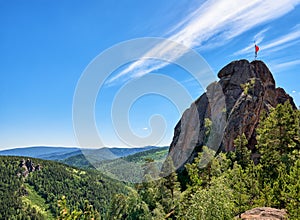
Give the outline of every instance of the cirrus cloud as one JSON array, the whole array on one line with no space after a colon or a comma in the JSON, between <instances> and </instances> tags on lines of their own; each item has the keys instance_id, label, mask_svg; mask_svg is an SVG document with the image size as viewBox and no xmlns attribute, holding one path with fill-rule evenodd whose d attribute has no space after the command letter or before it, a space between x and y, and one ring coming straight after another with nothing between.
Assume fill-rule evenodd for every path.
<instances>
[{"instance_id":1,"label":"cirrus cloud","mask_svg":"<svg viewBox=\"0 0 300 220\"><path fill-rule=\"evenodd\" d=\"M268 0L254 0L250 1L234 0L230 1L230 3L226 0L209 0L202 4L184 20L180 21L168 31L166 37L171 40L182 44L190 48L202 48L217 47L222 45L245 32L263 23L273 20L282 16L294 9L300 2L299 0L284 0L280 1ZM109 84L115 82L121 79L126 80L139 77L164 67L169 64L157 61L149 62L146 60L137 60L106 82ZM160 53L174 61L183 55L187 51L180 51L172 52L173 44L163 43L155 46L145 54L145 57L151 57L155 54ZM269 44L265 46L267 48L288 42L288 37L292 38L299 35L295 32L295 36L290 35ZM257 36L257 41L262 41L263 35L267 30L263 30L261 34ZM248 51L250 47L241 52Z\"/></svg>"}]
</instances>

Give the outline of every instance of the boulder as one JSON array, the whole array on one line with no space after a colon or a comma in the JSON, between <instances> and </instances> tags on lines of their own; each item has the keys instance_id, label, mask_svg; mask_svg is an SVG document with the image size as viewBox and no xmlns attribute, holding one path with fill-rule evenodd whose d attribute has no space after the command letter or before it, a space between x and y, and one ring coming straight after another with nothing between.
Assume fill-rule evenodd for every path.
<instances>
[{"instance_id":1,"label":"boulder","mask_svg":"<svg viewBox=\"0 0 300 220\"><path fill-rule=\"evenodd\" d=\"M250 220L283 220L288 219L286 210L281 209L281 210L273 208L267 207L261 207L257 208L254 208L245 212L246 213L241 214L240 218L238 217L235 219Z\"/></svg>"}]
</instances>

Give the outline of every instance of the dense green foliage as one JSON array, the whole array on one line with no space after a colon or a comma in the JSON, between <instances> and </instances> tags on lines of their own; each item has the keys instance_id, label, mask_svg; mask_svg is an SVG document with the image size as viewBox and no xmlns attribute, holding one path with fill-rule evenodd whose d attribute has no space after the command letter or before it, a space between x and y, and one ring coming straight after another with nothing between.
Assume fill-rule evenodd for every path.
<instances>
[{"instance_id":1,"label":"dense green foliage","mask_svg":"<svg viewBox=\"0 0 300 220\"><path fill-rule=\"evenodd\" d=\"M141 152L131 155L111 160L101 162L93 164L96 169L110 177L116 179L123 181L132 182L140 182L144 175L145 166L147 163L151 163L151 165L156 167L157 170L160 170L165 159L168 153L168 147L162 147L158 149L153 149L146 151Z\"/></svg>"},{"instance_id":2,"label":"dense green foliage","mask_svg":"<svg viewBox=\"0 0 300 220\"><path fill-rule=\"evenodd\" d=\"M269 116L261 121L258 131L258 148L261 155L260 163L261 167L260 187L266 200L260 203L262 205L266 205L278 208L287 208L290 213L292 218L299 219L299 211L294 211L299 209L299 179L295 180L295 175L299 174L300 152L300 110L293 110L291 105L288 102L283 105L279 105L271 112Z\"/></svg>"},{"instance_id":3,"label":"dense green foliage","mask_svg":"<svg viewBox=\"0 0 300 220\"><path fill-rule=\"evenodd\" d=\"M42 219L40 215L35 208L31 207L30 204L23 205L21 196L24 195L23 181L17 175L18 172L21 172L21 170L18 166L20 158L0 157L0 174L1 178L0 185L0 219Z\"/></svg>"},{"instance_id":4,"label":"dense green foliage","mask_svg":"<svg viewBox=\"0 0 300 220\"><path fill-rule=\"evenodd\" d=\"M57 219L60 220L72 220L76 219L77 220L100 219L101 219L101 216L97 210L91 205L89 203L86 199L85 204L85 205L83 210L79 209L79 210L76 209L72 211L71 212L67 204L67 202L65 196L62 196L61 200L58 201L58 205L60 209L59 215Z\"/></svg>"},{"instance_id":5,"label":"dense green foliage","mask_svg":"<svg viewBox=\"0 0 300 220\"><path fill-rule=\"evenodd\" d=\"M0 170L2 179L0 183L1 209L0 218L19 219L51 219L54 215L60 219L146 219L231 219L252 208L264 206L288 210L289 219L300 219L300 114L298 110L294 110L289 103L275 107L268 115L263 117L257 130L257 145L255 150L259 153L260 157L255 165L251 158L252 152L247 147L247 139L243 133L234 140L235 151L219 154L204 146L198 156L192 164L186 164L186 184L184 189L181 188L171 158L165 157L167 150L144 152L124 158L102 163L113 165L114 169L124 171L124 175L131 175L135 179L137 174L131 166L124 166L117 161L124 161L128 164L140 164L140 170L138 175L142 175L143 182L126 186L120 183L105 177L96 170L83 170L48 161L36 161L42 164L42 171L30 173L26 179L16 176L19 171L18 164L20 157L1 157ZM162 166L157 166L153 161L158 159Z\"/></svg>"},{"instance_id":6,"label":"dense green foliage","mask_svg":"<svg viewBox=\"0 0 300 220\"><path fill-rule=\"evenodd\" d=\"M262 118L258 131L258 142L257 149L261 156L256 166L251 159L251 152L247 147L247 140L244 133L237 137L234 143L236 151L218 154L204 146L202 151L192 164L186 164L187 179L186 190L180 191L176 173L167 171L172 174L154 181L152 175L146 174L144 183L136 185L131 194L117 194L113 207L124 207L116 213L111 212L110 219L210 219L231 219L254 207L267 206L281 209L286 208L289 214L289 219L300 219L300 160L299 127L300 116L299 111L292 109L290 103L278 106L270 112L269 116ZM172 163L168 159L165 164L172 168ZM130 202L134 201L131 208ZM162 169L160 175L164 174Z\"/></svg>"},{"instance_id":7,"label":"dense green foliage","mask_svg":"<svg viewBox=\"0 0 300 220\"><path fill-rule=\"evenodd\" d=\"M78 210L85 210L87 206L86 201L93 206L96 211L103 215L106 213L113 196L117 193L125 193L126 191L124 184L117 182L106 177L94 170L82 170L55 162L36 159L32 159L36 164L40 164L42 168L40 171L32 172L26 178L17 176L22 171L19 165L21 157L10 157L0 156L1 173L0 190L1 202L0 219L5 218L14 219L14 215L20 219L48 219L54 216L58 216L60 212L58 205L58 200L64 195L67 202L66 206L70 207L70 212Z\"/></svg>"},{"instance_id":8,"label":"dense green foliage","mask_svg":"<svg viewBox=\"0 0 300 220\"><path fill-rule=\"evenodd\" d=\"M30 174L26 180L46 201L46 203L50 203L50 211L56 215L58 214L57 201L61 196L65 195L68 202L71 207L83 209L84 208L85 200L87 200L98 210L103 214L113 194L120 191L120 184L105 177L98 172L91 170L80 170L50 161L43 161L41 172L35 172Z\"/></svg>"},{"instance_id":9,"label":"dense green foliage","mask_svg":"<svg viewBox=\"0 0 300 220\"><path fill-rule=\"evenodd\" d=\"M164 159L165 159L169 149L168 147L161 147L159 148L153 149L141 152L131 155L125 157L119 158L128 162L140 163L144 163L146 159L151 159L154 161L164 161ZM108 163L109 163L109 161L105 162ZM117 158L116 160L118 160Z\"/></svg>"},{"instance_id":10,"label":"dense green foliage","mask_svg":"<svg viewBox=\"0 0 300 220\"><path fill-rule=\"evenodd\" d=\"M104 164L114 164L112 165L118 164L118 161L123 160L129 162L138 163L143 164L144 163L146 159L150 159L150 158L155 161L163 161L165 158L168 152L169 147L159 147L161 148L157 148L145 151L139 152L134 154L119 158L110 160L104 160L103 162L99 162L97 163ZM84 154L80 154L68 158L61 161L63 163L73 166L81 168L94 168L94 166L85 158Z\"/></svg>"},{"instance_id":11,"label":"dense green foliage","mask_svg":"<svg viewBox=\"0 0 300 220\"><path fill-rule=\"evenodd\" d=\"M72 156L65 159L61 161L63 163L68 165L73 166L80 168L89 168L94 169L93 165L87 160L83 154L79 154L79 155Z\"/></svg>"},{"instance_id":12,"label":"dense green foliage","mask_svg":"<svg viewBox=\"0 0 300 220\"><path fill-rule=\"evenodd\" d=\"M119 166L120 162L120 161L133 162L131 163L143 164L145 160L150 158L157 162L162 162L165 158L168 152L168 147L158 147L160 148L156 148L139 152L118 158L116 159L99 161L91 163L85 156L83 153L69 157L65 159L60 161L60 162L73 166L80 168L91 168L93 169L103 165L108 166ZM121 149L116 153L120 154L122 153ZM125 148L123 153L124 155L127 149L129 148Z\"/></svg>"}]
</instances>

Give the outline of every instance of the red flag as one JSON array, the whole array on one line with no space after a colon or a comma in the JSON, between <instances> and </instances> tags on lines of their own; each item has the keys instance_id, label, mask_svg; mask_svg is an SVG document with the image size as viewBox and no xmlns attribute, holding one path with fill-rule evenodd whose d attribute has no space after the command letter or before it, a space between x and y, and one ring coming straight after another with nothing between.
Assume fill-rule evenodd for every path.
<instances>
[{"instance_id":1,"label":"red flag","mask_svg":"<svg viewBox=\"0 0 300 220\"><path fill-rule=\"evenodd\" d=\"M256 44L255 46L255 52L257 53L259 50L259 48Z\"/></svg>"},{"instance_id":2,"label":"red flag","mask_svg":"<svg viewBox=\"0 0 300 220\"><path fill-rule=\"evenodd\" d=\"M257 58L257 54L259 50L259 48L255 43L255 60Z\"/></svg>"}]
</instances>

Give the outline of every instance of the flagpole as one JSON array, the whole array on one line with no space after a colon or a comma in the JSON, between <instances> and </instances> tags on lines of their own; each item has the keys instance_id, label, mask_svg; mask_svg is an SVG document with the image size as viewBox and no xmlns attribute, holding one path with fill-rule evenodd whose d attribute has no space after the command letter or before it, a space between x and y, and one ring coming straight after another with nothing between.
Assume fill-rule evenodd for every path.
<instances>
[{"instance_id":1,"label":"flagpole","mask_svg":"<svg viewBox=\"0 0 300 220\"><path fill-rule=\"evenodd\" d=\"M254 41L254 48L255 54L254 59L255 61L257 57L256 46L256 41Z\"/></svg>"},{"instance_id":2,"label":"flagpole","mask_svg":"<svg viewBox=\"0 0 300 220\"><path fill-rule=\"evenodd\" d=\"M258 45L257 47L255 40L254 42L255 56L254 60L256 60L259 49Z\"/></svg>"}]
</instances>

